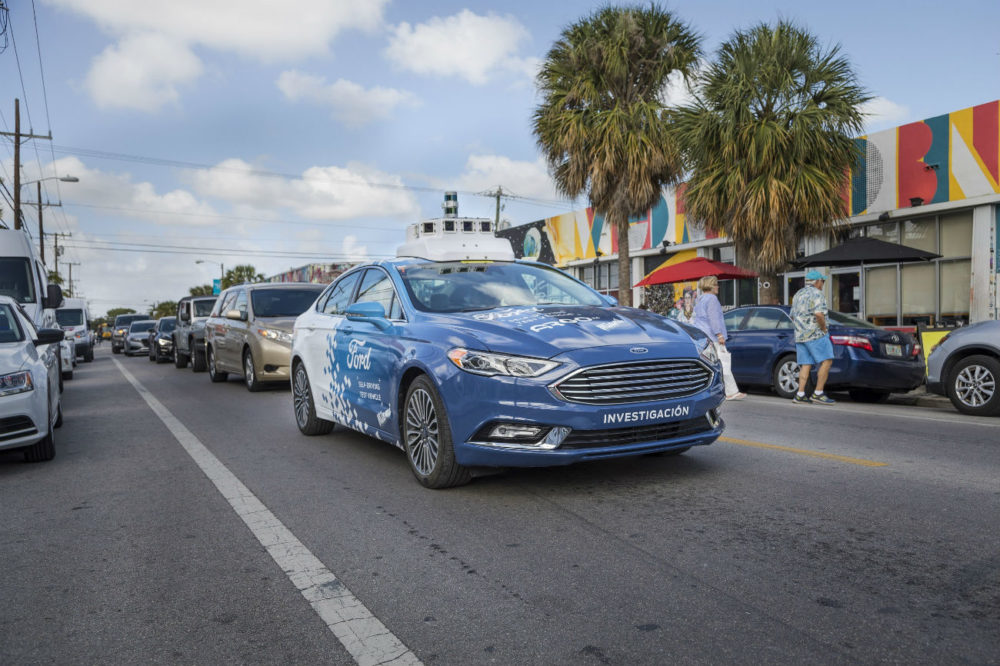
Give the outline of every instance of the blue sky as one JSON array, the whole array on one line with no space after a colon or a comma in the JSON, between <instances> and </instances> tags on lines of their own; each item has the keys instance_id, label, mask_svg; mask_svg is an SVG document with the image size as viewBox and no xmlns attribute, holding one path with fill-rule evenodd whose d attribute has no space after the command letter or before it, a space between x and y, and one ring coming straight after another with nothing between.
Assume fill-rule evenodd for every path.
<instances>
[{"instance_id":1,"label":"blue sky","mask_svg":"<svg viewBox=\"0 0 1000 666\"><path fill-rule=\"evenodd\" d=\"M77 291L90 299L95 315L117 306L138 308L187 294L189 286L208 283L224 267L248 262L267 275L312 262L392 255L407 223L439 214L443 190L458 189L461 214L493 217L495 200L478 194L501 187L517 197L504 200L502 216L516 225L586 205L562 200L552 186L529 129L536 98L532 73L562 29L605 3L581 1L434 2L371 0L171 0L2 0L10 9L6 32L0 41L0 120L3 131L13 131L14 97L21 98L22 130L53 134L53 141L36 141L23 147L23 180L71 174L79 183L44 182L43 200L64 205L45 209L45 231L71 233L62 262L72 262ZM1000 98L1000 4L996 0L840 2L719 2L703 0L665 5L702 35L707 57L736 29L780 18L795 20L830 45L839 43L873 96L870 130L882 129ZM13 145L0 140L0 178L11 188ZM34 207L27 207L28 228L38 237ZM35 201L34 186L22 190L24 200Z\"/></svg>"}]
</instances>

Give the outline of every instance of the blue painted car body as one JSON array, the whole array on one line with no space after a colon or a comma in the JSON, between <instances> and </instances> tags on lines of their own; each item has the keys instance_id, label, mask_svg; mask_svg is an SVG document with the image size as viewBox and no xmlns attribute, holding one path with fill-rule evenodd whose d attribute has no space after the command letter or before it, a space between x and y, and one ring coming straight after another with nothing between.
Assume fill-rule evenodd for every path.
<instances>
[{"instance_id":1,"label":"blue painted car body","mask_svg":"<svg viewBox=\"0 0 1000 666\"><path fill-rule=\"evenodd\" d=\"M703 352L708 340L700 334L648 311L617 306L576 279L546 265L532 262L433 262L417 259L395 259L359 267L338 278L296 322L291 361L307 369L317 418L339 423L407 450L402 429L403 403L411 383L421 374L429 378L443 403L457 464L469 467L520 467L562 465L589 460L682 449L715 441L725 428L716 410L724 397L718 365ZM504 298L489 299L522 270L536 287L549 277L564 286L570 281L586 304L504 305ZM483 375L463 368L452 356L466 350L473 356L507 355L516 367L522 357L543 371L535 376ZM498 441L490 432L503 424L540 426L545 432L533 441ZM673 397L647 398L661 376L684 372L694 378ZM607 377L606 383L636 377L617 388L611 402L583 403L576 394L567 400L567 392L582 390L585 399ZM382 307L372 307L364 286L374 280L380 285L376 297ZM548 436L557 437L566 428L570 430L556 446L538 444ZM459 291L470 286L471 307L461 307ZM650 382L639 397L629 394L629 384L646 387L641 381ZM651 373L647 381L635 375L644 372Z\"/></svg>"},{"instance_id":2,"label":"blue painted car body","mask_svg":"<svg viewBox=\"0 0 1000 666\"><path fill-rule=\"evenodd\" d=\"M924 365L916 341L907 333L882 329L842 313L829 311L829 328L834 350L834 358L827 384L830 389L854 390L858 396L866 391L873 395L910 391L923 383ZM787 306L746 306L726 312L725 320L729 337L726 345L732 356L732 372L738 384L745 385L772 386L781 394L780 387L774 387L776 371L783 360L795 355L794 329Z\"/></svg>"}]
</instances>

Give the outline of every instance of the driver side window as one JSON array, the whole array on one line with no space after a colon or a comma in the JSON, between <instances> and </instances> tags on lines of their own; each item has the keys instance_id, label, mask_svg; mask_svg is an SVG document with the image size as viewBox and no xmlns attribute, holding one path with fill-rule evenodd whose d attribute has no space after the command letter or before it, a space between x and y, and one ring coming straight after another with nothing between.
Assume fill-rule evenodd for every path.
<instances>
[{"instance_id":1,"label":"driver side window","mask_svg":"<svg viewBox=\"0 0 1000 666\"><path fill-rule=\"evenodd\" d=\"M361 271L356 271L345 276L335 283L331 289L328 297L323 306L322 312L326 314L335 315L342 315L349 304L359 278Z\"/></svg>"}]
</instances>

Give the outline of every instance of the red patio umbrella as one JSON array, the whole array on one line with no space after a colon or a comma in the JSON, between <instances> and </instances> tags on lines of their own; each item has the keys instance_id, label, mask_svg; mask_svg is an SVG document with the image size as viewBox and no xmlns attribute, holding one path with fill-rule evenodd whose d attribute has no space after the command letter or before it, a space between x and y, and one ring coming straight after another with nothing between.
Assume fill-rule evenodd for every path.
<instances>
[{"instance_id":1,"label":"red patio umbrella","mask_svg":"<svg viewBox=\"0 0 1000 666\"><path fill-rule=\"evenodd\" d=\"M712 261L703 257L698 257L672 265L661 266L648 274L634 286L647 286L697 280L704 276L714 275L721 279L755 278L758 273L723 262Z\"/></svg>"}]
</instances>

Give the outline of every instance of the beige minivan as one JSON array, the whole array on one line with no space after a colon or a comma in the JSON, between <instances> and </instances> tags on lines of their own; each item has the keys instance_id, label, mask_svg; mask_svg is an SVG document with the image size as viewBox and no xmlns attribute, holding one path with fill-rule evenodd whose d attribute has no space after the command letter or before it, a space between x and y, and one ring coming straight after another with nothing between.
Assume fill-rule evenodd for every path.
<instances>
[{"instance_id":1,"label":"beige minivan","mask_svg":"<svg viewBox=\"0 0 1000 666\"><path fill-rule=\"evenodd\" d=\"M211 382L226 382L230 373L242 375L248 391L260 391L267 382L289 382L289 366L293 327L296 318L313 304L326 285L310 283L256 283L230 287L221 293L211 314L205 323L206 359Z\"/></svg>"}]
</instances>

